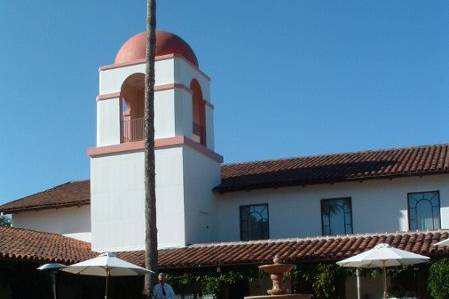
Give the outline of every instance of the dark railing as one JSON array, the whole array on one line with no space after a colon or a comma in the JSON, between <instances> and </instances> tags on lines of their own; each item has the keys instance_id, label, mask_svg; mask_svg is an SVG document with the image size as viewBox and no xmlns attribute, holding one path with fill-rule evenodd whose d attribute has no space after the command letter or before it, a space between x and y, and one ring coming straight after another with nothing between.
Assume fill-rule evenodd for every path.
<instances>
[{"instance_id":1,"label":"dark railing","mask_svg":"<svg viewBox=\"0 0 449 299\"><path fill-rule=\"evenodd\" d=\"M122 143L137 141L143 140L144 138L144 118L142 117L140 118L133 118L123 119L121 123L121 137Z\"/></svg>"},{"instance_id":2,"label":"dark railing","mask_svg":"<svg viewBox=\"0 0 449 299\"><path fill-rule=\"evenodd\" d=\"M138 118L126 118L121 120L121 143L125 143L130 142L144 140L144 120L143 116ZM194 122L193 125L193 140L204 145L205 145L206 134L205 127Z\"/></svg>"},{"instance_id":3,"label":"dark railing","mask_svg":"<svg viewBox=\"0 0 449 299\"><path fill-rule=\"evenodd\" d=\"M206 137L205 127L197 123L193 122L193 137L194 141L195 141L204 145L205 145L205 135Z\"/></svg>"},{"instance_id":4,"label":"dark railing","mask_svg":"<svg viewBox=\"0 0 449 299\"><path fill-rule=\"evenodd\" d=\"M201 136L203 128L202 126L194 122L193 123L193 134L199 136Z\"/></svg>"}]
</instances>

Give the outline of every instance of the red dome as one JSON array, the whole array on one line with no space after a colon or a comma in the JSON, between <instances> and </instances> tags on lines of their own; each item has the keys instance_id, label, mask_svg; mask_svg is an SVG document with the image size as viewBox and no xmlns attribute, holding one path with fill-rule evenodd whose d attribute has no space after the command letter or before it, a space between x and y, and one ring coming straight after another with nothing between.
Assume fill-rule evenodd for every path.
<instances>
[{"instance_id":1,"label":"red dome","mask_svg":"<svg viewBox=\"0 0 449 299\"><path fill-rule=\"evenodd\" d=\"M156 56L160 56L170 54L176 54L181 56L196 66L199 66L196 56L189 44L177 35L167 32L157 32L156 37ZM125 42L118 52L115 59L115 64L120 64L133 62L137 60L145 59L146 53L146 31L133 36Z\"/></svg>"}]
</instances>

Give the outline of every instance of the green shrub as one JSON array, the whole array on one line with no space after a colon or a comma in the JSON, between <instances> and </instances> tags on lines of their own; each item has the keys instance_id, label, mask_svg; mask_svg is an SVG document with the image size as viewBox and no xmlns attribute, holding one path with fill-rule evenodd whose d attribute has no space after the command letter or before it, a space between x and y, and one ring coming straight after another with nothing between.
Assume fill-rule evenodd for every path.
<instances>
[{"instance_id":1,"label":"green shrub","mask_svg":"<svg viewBox=\"0 0 449 299\"><path fill-rule=\"evenodd\" d=\"M229 271L218 272L214 271L199 273L186 273L174 275L167 274L167 280L175 289L180 294L212 295L216 298L223 298L226 287L231 286L242 281L253 281L259 278L260 274L257 268L249 268L245 270Z\"/></svg>"},{"instance_id":2,"label":"green shrub","mask_svg":"<svg viewBox=\"0 0 449 299\"><path fill-rule=\"evenodd\" d=\"M346 278L346 270L334 264L320 264L316 267L313 282L313 287L316 297L320 299L329 299L344 298L344 294L342 298L342 292L344 292L344 286L343 289L338 289L339 286L343 286Z\"/></svg>"},{"instance_id":3,"label":"green shrub","mask_svg":"<svg viewBox=\"0 0 449 299\"><path fill-rule=\"evenodd\" d=\"M444 299L449 298L449 259L445 258L433 263L429 269L428 286L429 291L432 297L436 299Z\"/></svg>"}]
</instances>

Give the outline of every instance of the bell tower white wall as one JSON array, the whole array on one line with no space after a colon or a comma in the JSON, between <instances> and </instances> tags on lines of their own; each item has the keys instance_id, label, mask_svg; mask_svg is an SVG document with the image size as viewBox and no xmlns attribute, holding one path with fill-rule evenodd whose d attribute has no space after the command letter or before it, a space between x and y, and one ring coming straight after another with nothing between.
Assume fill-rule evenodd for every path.
<instances>
[{"instance_id":1,"label":"bell tower white wall","mask_svg":"<svg viewBox=\"0 0 449 299\"><path fill-rule=\"evenodd\" d=\"M190 87L191 82L194 78L199 82L206 105L206 120L207 148L214 150L213 121L213 106L210 101L209 78L182 58L174 56L173 58L156 61L155 66L156 77L155 82L155 138L164 138L178 136L192 137L192 97ZM100 69L100 84L99 88L100 94L97 98L97 146L120 144L120 94L123 82L132 74L145 74L145 63L113 68Z\"/></svg>"},{"instance_id":2,"label":"bell tower white wall","mask_svg":"<svg viewBox=\"0 0 449 299\"><path fill-rule=\"evenodd\" d=\"M191 243L212 241L215 235L213 223L215 204L212 188L219 184L222 157L214 152L213 119L213 106L210 101L209 78L183 58L174 55L155 61L155 133L156 185L158 238L160 248L184 246ZM91 160L91 199L92 249L96 251L120 251L144 249L144 164L143 141L124 142L122 137L123 131L121 120L123 107L121 91L123 82L133 74L144 74L145 64L142 62L138 64L100 67L100 78L99 95L97 99L97 146L88 150ZM200 144L193 140L192 91L189 87L193 79L200 84L205 106L205 119L206 145Z\"/></svg>"}]
</instances>

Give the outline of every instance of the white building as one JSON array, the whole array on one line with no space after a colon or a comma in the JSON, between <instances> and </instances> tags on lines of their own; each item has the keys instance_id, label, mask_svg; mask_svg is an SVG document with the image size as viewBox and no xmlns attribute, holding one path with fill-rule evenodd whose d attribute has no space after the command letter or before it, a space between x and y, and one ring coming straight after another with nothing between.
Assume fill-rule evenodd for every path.
<instances>
[{"instance_id":1,"label":"white building","mask_svg":"<svg viewBox=\"0 0 449 299\"><path fill-rule=\"evenodd\" d=\"M183 248L193 244L256 240L387 233L426 231L434 232L449 228L449 145L437 145L295 158L222 165L223 159L214 149L214 109L209 76L200 70L198 60L190 46L182 39L171 33L159 32L157 36L155 91L155 144L158 241L160 248ZM88 149L91 170L90 181L72 182L0 206L0 212L11 213L14 227L55 233L90 242L94 251L138 251L144 249L144 183L143 122L145 34L141 33L129 39L118 52L114 64L99 68L99 94L96 99L97 113L97 139L95 147Z\"/></svg>"}]
</instances>

